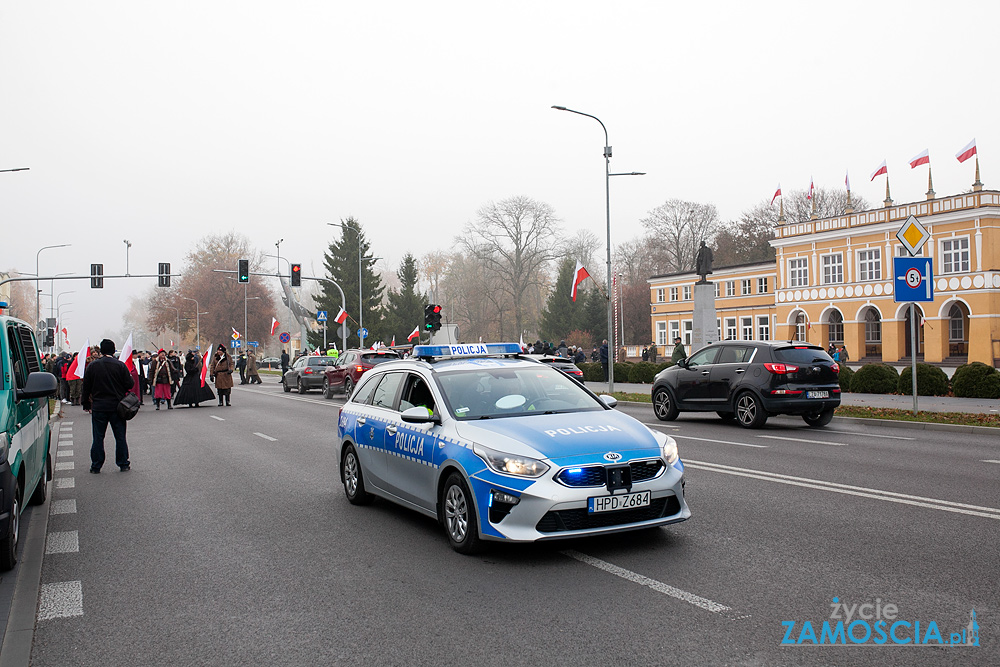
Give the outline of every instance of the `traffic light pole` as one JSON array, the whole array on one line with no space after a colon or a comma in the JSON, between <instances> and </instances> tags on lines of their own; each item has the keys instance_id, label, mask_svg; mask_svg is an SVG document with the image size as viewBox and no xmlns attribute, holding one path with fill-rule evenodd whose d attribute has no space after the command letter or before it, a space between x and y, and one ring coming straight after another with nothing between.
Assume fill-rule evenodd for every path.
<instances>
[{"instance_id":1,"label":"traffic light pole","mask_svg":"<svg viewBox=\"0 0 1000 667\"><path fill-rule=\"evenodd\" d=\"M69 275L67 276L56 276L28 277L16 277L10 278L0 281L0 286L12 282L44 280L89 280L95 277L90 275L78 276ZM142 274L120 275L105 275L97 276L103 279L140 278L159 278L163 275L171 277L181 277L182 274L172 274Z\"/></svg>"}]
</instances>

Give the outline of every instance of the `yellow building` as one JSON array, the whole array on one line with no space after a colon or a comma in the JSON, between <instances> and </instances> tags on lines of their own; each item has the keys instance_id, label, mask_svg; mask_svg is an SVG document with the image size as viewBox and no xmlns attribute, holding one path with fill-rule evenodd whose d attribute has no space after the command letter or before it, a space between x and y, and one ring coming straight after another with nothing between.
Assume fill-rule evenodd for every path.
<instances>
[{"instance_id":1,"label":"yellow building","mask_svg":"<svg viewBox=\"0 0 1000 667\"><path fill-rule=\"evenodd\" d=\"M776 268L773 261L715 268L708 278L715 284L718 339L763 340L772 339L778 323L775 302ZM701 278L692 271L650 277L652 341L656 343L658 355L670 357L674 340L679 335L689 353L693 334L693 285Z\"/></svg>"},{"instance_id":2,"label":"yellow building","mask_svg":"<svg viewBox=\"0 0 1000 667\"><path fill-rule=\"evenodd\" d=\"M914 216L930 234L919 255L933 259L934 301L917 305L917 359L932 363L954 365L976 360L995 367L1000 359L1000 192L982 190L978 180L972 192L938 199L931 190L926 201L894 205L888 197L884 208L791 224L778 224L772 244L776 251L776 262L716 269L709 278L717 285L720 338L805 340L825 347L845 345L853 362L908 362L911 352L909 304L893 302L892 258L910 256L895 235L908 216ZM650 278L652 339L668 351L676 331L689 343L692 312L689 289L699 277L690 272Z\"/></svg>"}]
</instances>

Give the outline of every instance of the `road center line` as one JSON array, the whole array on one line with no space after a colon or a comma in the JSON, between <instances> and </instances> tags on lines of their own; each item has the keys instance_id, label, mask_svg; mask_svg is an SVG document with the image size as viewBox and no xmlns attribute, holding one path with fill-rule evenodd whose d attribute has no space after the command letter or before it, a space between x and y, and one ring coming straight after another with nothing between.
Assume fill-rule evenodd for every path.
<instances>
[{"instance_id":1,"label":"road center line","mask_svg":"<svg viewBox=\"0 0 1000 667\"><path fill-rule=\"evenodd\" d=\"M716 443L736 445L741 446L755 448L768 448L768 446L764 445L745 443L727 441L704 438L682 435L675 435L674 438L682 438L692 440L711 442Z\"/></svg>"},{"instance_id":2,"label":"road center line","mask_svg":"<svg viewBox=\"0 0 1000 667\"><path fill-rule=\"evenodd\" d=\"M684 460L685 467L693 468L785 484L892 502L993 519L1000 520L1000 508L987 507L911 495L871 488L848 485L763 471L698 461Z\"/></svg>"},{"instance_id":3,"label":"road center line","mask_svg":"<svg viewBox=\"0 0 1000 667\"><path fill-rule=\"evenodd\" d=\"M243 388L238 389L242 392L254 393L266 396L276 397L288 400L293 400L307 402L324 405L333 405L340 408L344 403L335 399L328 400L326 399L319 399L307 398L301 395L291 396L281 392L266 391Z\"/></svg>"},{"instance_id":4,"label":"road center line","mask_svg":"<svg viewBox=\"0 0 1000 667\"><path fill-rule=\"evenodd\" d=\"M255 432L253 434L266 440L273 442L277 440L276 438L263 434L264 433Z\"/></svg>"},{"instance_id":5,"label":"road center line","mask_svg":"<svg viewBox=\"0 0 1000 667\"><path fill-rule=\"evenodd\" d=\"M648 426L660 428L671 429L676 430L681 428L680 426L668 425L661 423L642 422L643 424Z\"/></svg>"},{"instance_id":6,"label":"road center line","mask_svg":"<svg viewBox=\"0 0 1000 667\"><path fill-rule=\"evenodd\" d=\"M866 438L878 438L911 441L915 440L917 438L890 435L886 435L866 433L859 433L847 431L825 428L821 431L824 433L835 433L851 435ZM804 428L808 428L812 431L811 427L802 427Z\"/></svg>"},{"instance_id":7,"label":"road center line","mask_svg":"<svg viewBox=\"0 0 1000 667\"><path fill-rule=\"evenodd\" d=\"M561 551L562 554L599 569L632 582L648 587L658 592L714 613L731 612L731 608L708 599L644 576L626 569L619 567L597 558L573 550Z\"/></svg>"},{"instance_id":8,"label":"road center line","mask_svg":"<svg viewBox=\"0 0 1000 667\"><path fill-rule=\"evenodd\" d=\"M211 418L220 421L225 421L225 419L217 416L215 415L210 415Z\"/></svg>"},{"instance_id":9,"label":"road center line","mask_svg":"<svg viewBox=\"0 0 1000 667\"><path fill-rule=\"evenodd\" d=\"M755 437L780 440L805 443L829 445L832 446L847 446L847 443L836 443L825 441L820 441L789 437L766 435L758 435Z\"/></svg>"},{"instance_id":10,"label":"road center line","mask_svg":"<svg viewBox=\"0 0 1000 667\"><path fill-rule=\"evenodd\" d=\"M996 464L1000 464L1000 460L982 460L982 462Z\"/></svg>"}]
</instances>

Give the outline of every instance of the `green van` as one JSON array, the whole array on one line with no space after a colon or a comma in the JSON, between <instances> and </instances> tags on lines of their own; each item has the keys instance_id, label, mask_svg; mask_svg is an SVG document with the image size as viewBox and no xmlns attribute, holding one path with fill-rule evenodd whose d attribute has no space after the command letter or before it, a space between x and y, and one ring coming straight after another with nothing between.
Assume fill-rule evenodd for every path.
<instances>
[{"instance_id":1,"label":"green van","mask_svg":"<svg viewBox=\"0 0 1000 667\"><path fill-rule=\"evenodd\" d=\"M51 477L52 467L50 451L49 397L55 394L58 386L55 376L41 370L39 350L30 324L8 316L0 316L0 369L0 493L0 571L10 570L16 564L20 521L25 497L32 504L41 504L46 500L47 482Z\"/></svg>"}]
</instances>

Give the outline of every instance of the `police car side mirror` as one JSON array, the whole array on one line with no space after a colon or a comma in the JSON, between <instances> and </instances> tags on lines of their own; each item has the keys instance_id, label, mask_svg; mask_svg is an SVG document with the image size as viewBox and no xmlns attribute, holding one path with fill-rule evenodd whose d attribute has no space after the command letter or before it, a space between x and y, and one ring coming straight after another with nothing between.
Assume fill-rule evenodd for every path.
<instances>
[{"instance_id":1,"label":"police car side mirror","mask_svg":"<svg viewBox=\"0 0 1000 667\"><path fill-rule=\"evenodd\" d=\"M28 375L27 381L24 387L16 391L16 396L17 400L36 398L55 395L58 388L58 382L53 374L45 372L33 372Z\"/></svg>"},{"instance_id":2,"label":"police car side mirror","mask_svg":"<svg viewBox=\"0 0 1000 667\"><path fill-rule=\"evenodd\" d=\"M610 395L600 395L599 397L608 407L613 408L617 406L618 400L614 397Z\"/></svg>"},{"instance_id":3,"label":"police car side mirror","mask_svg":"<svg viewBox=\"0 0 1000 667\"><path fill-rule=\"evenodd\" d=\"M441 424L441 418L434 414L427 408L423 406L416 406L406 410L401 413L401 417L404 422L420 424L428 423Z\"/></svg>"}]
</instances>

